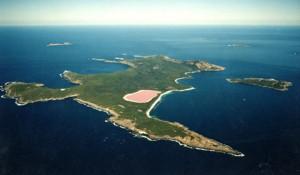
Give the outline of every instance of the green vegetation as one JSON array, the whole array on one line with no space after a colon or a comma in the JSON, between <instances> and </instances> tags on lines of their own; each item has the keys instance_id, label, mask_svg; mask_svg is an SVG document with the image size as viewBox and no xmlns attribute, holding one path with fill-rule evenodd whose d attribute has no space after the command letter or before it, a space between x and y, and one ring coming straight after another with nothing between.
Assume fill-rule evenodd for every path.
<instances>
[{"instance_id":1,"label":"green vegetation","mask_svg":"<svg viewBox=\"0 0 300 175\"><path fill-rule=\"evenodd\" d=\"M8 97L17 99L16 102L20 105L24 105L28 103L34 103L32 102L42 101L55 100L64 99L70 97L74 97L78 95L70 90L71 89L51 89L46 87L45 88L43 84L30 83L16 82L10 82L12 83L7 83L4 88L6 92L6 96Z\"/></svg>"},{"instance_id":2,"label":"green vegetation","mask_svg":"<svg viewBox=\"0 0 300 175\"><path fill-rule=\"evenodd\" d=\"M252 85L269 88L276 89L274 90L287 91L288 89L288 87L292 86L292 83L287 81L283 81L277 80L271 78L267 79L263 78L244 78L242 79L238 78L235 78L231 79L226 79L228 82L233 83L239 83L243 84Z\"/></svg>"},{"instance_id":3,"label":"green vegetation","mask_svg":"<svg viewBox=\"0 0 300 175\"><path fill-rule=\"evenodd\" d=\"M63 78L78 85L64 89L54 89L48 88L40 84L32 83L23 83L17 82L5 84L5 88L6 96L15 99L18 104L25 104L39 101L43 101L67 98L72 97L79 102L94 108L104 110L110 113L109 121L126 128L136 134L142 134L153 140L173 140L190 147L218 152L227 153L236 156L242 156L244 155L228 146L189 130L189 129L177 123L173 122L164 121L154 117L147 116L147 111L158 97L154 99L149 103L141 104L130 102L123 100L124 95L143 89L157 90L163 92L174 90L183 90L191 87L190 86L179 84L174 81L177 78L189 76L185 72L202 71L220 71L225 69L222 67L204 62L196 61L186 61L182 62L163 56L154 56L141 59L128 59L120 61L113 61L103 60L112 63L116 63L125 64L129 66L126 71L110 73L104 73L85 75L74 73L66 70L63 74Z\"/></svg>"}]
</instances>

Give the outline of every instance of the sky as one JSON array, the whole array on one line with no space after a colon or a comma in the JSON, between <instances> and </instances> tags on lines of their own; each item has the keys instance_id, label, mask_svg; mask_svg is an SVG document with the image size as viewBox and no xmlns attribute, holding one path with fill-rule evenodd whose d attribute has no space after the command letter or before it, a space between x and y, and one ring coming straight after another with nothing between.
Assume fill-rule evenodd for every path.
<instances>
[{"instance_id":1,"label":"sky","mask_svg":"<svg viewBox=\"0 0 300 175\"><path fill-rule=\"evenodd\" d=\"M146 0L67 0L0 0L0 25L300 25L300 0Z\"/></svg>"}]
</instances>

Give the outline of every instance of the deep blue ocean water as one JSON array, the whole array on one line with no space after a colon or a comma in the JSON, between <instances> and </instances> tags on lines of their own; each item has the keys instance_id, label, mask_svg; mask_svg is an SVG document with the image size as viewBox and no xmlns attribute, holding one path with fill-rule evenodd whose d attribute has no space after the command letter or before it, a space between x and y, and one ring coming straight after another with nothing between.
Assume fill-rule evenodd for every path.
<instances>
[{"instance_id":1,"label":"deep blue ocean water","mask_svg":"<svg viewBox=\"0 0 300 175\"><path fill-rule=\"evenodd\" d=\"M41 82L50 87L67 87L72 85L60 78L59 74L66 70L82 73L110 72L125 70L125 66L92 61L91 58L133 57L133 55L144 55L161 54L180 59L203 59L226 67L226 71L200 73L194 74L192 79L181 80L181 82L194 86L196 90L180 93L175 93L164 98L160 104L152 113L160 118L181 123L198 132L227 144L244 153L247 157L239 158L217 153L193 150L182 147L175 143L164 141L150 142L144 139L134 137L127 131L104 122L107 117L105 113L93 110L70 100L31 104L20 107L16 106L13 100L0 99L0 175L21 174L28 175L39 174L56 175L93 174L130 174L185 175L213 174L217 175L254 174L300 174L300 27L223 27L219 26L195 27L136 27L132 26L114 27L82 27L70 26L68 27L0 27L0 84L11 81ZM269 89L228 83L224 80L229 77L270 77L290 81L295 85L286 92L281 92ZM66 40L74 44L70 46L56 47L45 47L50 42L65 42Z\"/></svg>"}]
</instances>

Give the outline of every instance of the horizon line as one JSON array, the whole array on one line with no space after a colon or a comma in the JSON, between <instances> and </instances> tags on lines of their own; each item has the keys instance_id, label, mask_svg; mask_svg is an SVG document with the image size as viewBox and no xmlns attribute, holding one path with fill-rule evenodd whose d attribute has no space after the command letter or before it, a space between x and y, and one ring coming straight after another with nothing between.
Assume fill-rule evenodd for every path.
<instances>
[{"instance_id":1,"label":"horizon line","mask_svg":"<svg viewBox=\"0 0 300 175\"><path fill-rule=\"evenodd\" d=\"M300 27L300 24L0 24L0 27L15 27L13 26L20 27L24 27L29 26L27 27L34 26L42 26L66 26L107 26L121 26L119 27L126 26L147 26L151 27L152 26L192 26L215 26L253 26L253 27L258 26L271 26L278 26L296 27Z\"/></svg>"}]
</instances>

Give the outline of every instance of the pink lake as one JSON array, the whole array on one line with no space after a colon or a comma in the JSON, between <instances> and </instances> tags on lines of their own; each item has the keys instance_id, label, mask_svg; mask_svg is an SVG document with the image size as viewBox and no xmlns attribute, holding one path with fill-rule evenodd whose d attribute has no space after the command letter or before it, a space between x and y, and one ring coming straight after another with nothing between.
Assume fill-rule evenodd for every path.
<instances>
[{"instance_id":1,"label":"pink lake","mask_svg":"<svg viewBox=\"0 0 300 175\"><path fill-rule=\"evenodd\" d=\"M123 98L124 100L137 103L147 103L149 102L159 94L161 93L160 91L152 90L139 90L139 91L132 93L126 94Z\"/></svg>"}]
</instances>

